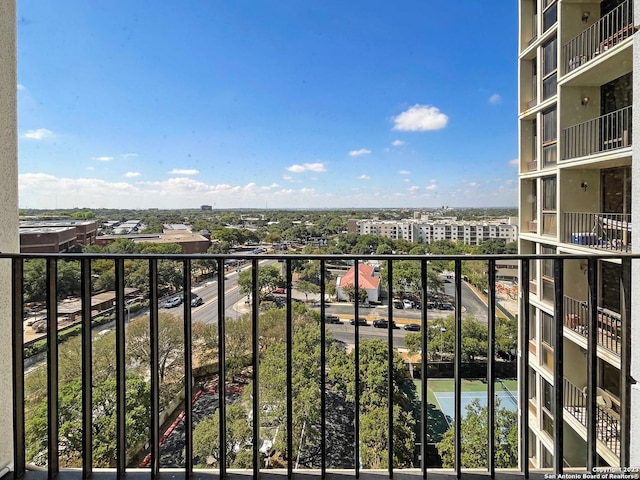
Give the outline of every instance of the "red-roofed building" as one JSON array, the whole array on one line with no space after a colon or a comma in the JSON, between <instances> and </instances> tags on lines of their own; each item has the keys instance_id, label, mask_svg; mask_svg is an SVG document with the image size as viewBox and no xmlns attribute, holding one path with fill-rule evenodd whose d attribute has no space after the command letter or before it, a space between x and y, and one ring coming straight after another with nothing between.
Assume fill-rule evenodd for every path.
<instances>
[{"instance_id":1,"label":"red-roofed building","mask_svg":"<svg viewBox=\"0 0 640 480\"><path fill-rule=\"evenodd\" d=\"M367 292L367 298L369 302L375 302L379 301L381 290L381 285L380 278L375 275L374 268L373 266L366 264L358 264L359 275L358 280L359 288ZM338 278L336 282L336 294L338 300L349 300L348 296L343 289L350 285L355 285L355 267L353 267L343 276Z\"/></svg>"}]
</instances>

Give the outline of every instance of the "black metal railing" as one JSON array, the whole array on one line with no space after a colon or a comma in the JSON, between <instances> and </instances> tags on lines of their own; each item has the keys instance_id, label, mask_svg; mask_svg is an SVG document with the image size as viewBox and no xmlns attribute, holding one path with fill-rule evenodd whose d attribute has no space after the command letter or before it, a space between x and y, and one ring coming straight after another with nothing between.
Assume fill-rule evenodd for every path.
<instances>
[{"instance_id":1,"label":"black metal railing","mask_svg":"<svg viewBox=\"0 0 640 480\"><path fill-rule=\"evenodd\" d=\"M621 253L630 253L632 237L631 214L613 213L571 212L565 212L562 242L600 250Z\"/></svg>"},{"instance_id":2,"label":"black metal railing","mask_svg":"<svg viewBox=\"0 0 640 480\"><path fill-rule=\"evenodd\" d=\"M631 133L632 123L632 107L628 106L618 110L566 128L562 130L563 147L562 152L562 159L566 160L624 148L632 145L632 137Z\"/></svg>"},{"instance_id":3,"label":"black metal railing","mask_svg":"<svg viewBox=\"0 0 640 480\"><path fill-rule=\"evenodd\" d=\"M294 408L298 408L293 357L294 337L301 320L294 316L293 271L303 261L317 262L319 274L319 319L325 319L329 309L326 273L332 261L349 260L355 265L354 298L359 298L361 272L357 265L374 260L383 264L383 282L394 285L394 267L398 262L413 261L416 267L415 292L423 306L416 321L426 327L434 314L426 306L431 295L428 271L434 260L453 263L453 382L451 427L454 431L454 471L459 475L465 467L462 462L463 439L462 350L463 280L467 262L484 262L487 274L486 297L478 293L486 301L486 398L488 430L486 470L493 476L496 470L497 421L497 339L496 260L518 259L523 279L529 277L533 262L550 261L553 265L555 318L563 318L566 308L563 301L564 261L578 259L577 255L439 256L383 255L379 256L285 255L54 255L0 254L0 259L9 259L12 270L13 335L14 477L24 476L33 455L26 427L28 401L25 383L25 265L34 260L46 261L45 309L49 325L42 340L46 347L46 400L37 415L44 415L46 427L37 439L46 445L39 454L50 477L58 476L71 453L72 440L84 479L100 469L93 463L97 444L100 448L101 422L107 408L114 410L113 466L117 478L123 478L131 468L146 464L154 478L165 465L162 459L161 398L165 363L175 359L179 367L174 372L183 382L174 396L185 399L179 430L184 433L181 470L190 474L194 468L194 392L212 391L219 421L213 429L218 439L214 470L223 478L230 469L226 458L240 447L246 448L245 464L256 479L266 468L264 463L274 451L264 444L264 427L282 431L278 461L290 478L298 462L292 454L303 445L303 433L294 438ZM309 382L316 384L319 401L317 424L301 426L314 430L313 458L308 462L323 474L330 469L349 468L357 478L362 470L362 428L361 416L369 393L358 380L339 408L353 413L335 418L331 388L347 380L326 375L331 351L338 346L327 337L326 329L320 327L316 346L321 358L316 366L308 370ZM259 375L264 344L274 332L266 330L259 300L263 294L261 271L271 264L280 265L285 281L284 305L286 312L280 358L284 363L279 373L285 381L279 394L264 401L259 396L263 385ZM57 272L60 261L75 262L80 270L80 309L78 317L80 340L77 349L81 377L72 385L78 402L69 402L69 385L62 387L59 352L61 336L57 328L59 288ZM113 396L96 411L96 399L105 393L96 378L96 332L92 322L93 266L97 260L103 270L110 261L114 271L115 307L109 367L113 373ZM126 275L134 262L147 265L148 341L144 347L149 369L140 385L130 378L131 366L125 288L129 281ZM420 384L420 399L412 408L417 420L411 465L427 475L431 406L426 382L430 370L428 329L421 327L419 369L426 376ZM182 273L182 303L178 353L168 357L165 350L166 336L159 299L161 272L170 262ZM216 263L215 286L210 286L215 336L195 339L194 314L190 305L194 265L201 259ZM563 322L555 322L553 334L556 359L553 364L555 428L554 471L563 472L562 413L566 404L564 395ZM242 421L249 428L238 441L228 426L230 411L238 401L233 381L239 377L252 393L249 397L250 416ZM394 455L394 426L399 419L396 408L387 408L382 461L391 476L401 470ZM624 466L629 454L629 387L622 387L617 454ZM197 353L205 350L216 358L212 368L218 388L193 385ZM387 328L386 368L387 406L395 404L397 374L390 360L397 354L393 328ZM520 417L518 463L523 474L529 476L529 415ZM243 348L228 343L238 323L227 310L231 304L242 310L251 327ZM352 377L360 380L366 369L360 336L365 327L354 321ZM234 271L224 267L227 260L243 260L251 270L246 288L254 302L239 294ZM595 332L588 335L589 348L588 395L595 396L597 380ZM523 282L519 310L520 331L530 332L529 282ZM628 379L630 322L621 321L621 376ZM596 298L598 255L581 257L588 263L588 293ZM517 397L511 394L521 412L528 412L529 379L519 378ZM519 371L528 371L529 341L526 334L518 340ZM74 438L61 418L73 408L80 416ZM621 283L629 289L632 256L623 256ZM596 437L588 439L587 469L597 465ZM348 444L342 452L349 452L337 465L327 453L339 442ZM377 314L384 315L392 326L397 313L391 300L387 305L376 307ZM349 432L341 438L333 435L329 422L335 422ZM359 301L349 304L355 320L365 311ZM594 409L586 416L586 425L597 425L601 419ZM135 427L129 415L132 410L144 420ZM240 354L246 363L240 369L231 356ZM148 407L135 402L136 395L148 399ZM136 444L130 439L133 428L139 428ZM630 292L626 290L626 310L630 309ZM589 308L592 325L598 310Z\"/></svg>"},{"instance_id":4,"label":"black metal railing","mask_svg":"<svg viewBox=\"0 0 640 480\"><path fill-rule=\"evenodd\" d=\"M568 42L563 47L564 74L569 73L603 54L636 32L633 23L633 0L626 0L610 12Z\"/></svg>"}]
</instances>

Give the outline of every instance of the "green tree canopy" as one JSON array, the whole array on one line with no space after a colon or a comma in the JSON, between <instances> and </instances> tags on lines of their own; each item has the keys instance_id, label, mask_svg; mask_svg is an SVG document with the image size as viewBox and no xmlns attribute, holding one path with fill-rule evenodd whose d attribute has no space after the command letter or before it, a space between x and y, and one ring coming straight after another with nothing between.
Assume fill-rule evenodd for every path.
<instances>
[{"instance_id":1,"label":"green tree canopy","mask_svg":"<svg viewBox=\"0 0 640 480\"><path fill-rule=\"evenodd\" d=\"M489 455L487 440L488 424L487 406L482 407L476 399L466 409L466 414L461 423L461 431L465 432L462 438L462 454L461 463L464 468L487 468ZM512 468L517 466L518 456L518 445L517 414L501 406L496 400L496 427L495 431L496 441L495 445L496 451L496 468ZM444 468L454 468L455 456L454 446L455 436L455 428L453 423L450 428L446 431L442 439L436 446L441 457Z\"/></svg>"}]
</instances>

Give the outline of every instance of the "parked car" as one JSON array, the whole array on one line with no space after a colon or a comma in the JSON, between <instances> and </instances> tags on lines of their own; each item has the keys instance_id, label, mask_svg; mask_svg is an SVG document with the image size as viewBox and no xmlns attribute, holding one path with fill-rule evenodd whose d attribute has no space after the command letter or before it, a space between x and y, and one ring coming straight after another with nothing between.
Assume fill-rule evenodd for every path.
<instances>
[{"instance_id":1,"label":"parked car","mask_svg":"<svg viewBox=\"0 0 640 480\"><path fill-rule=\"evenodd\" d=\"M403 303L399 301L394 301L393 306L394 304L394 308L399 309L403 309Z\"/></svg>"},{"instance_id":2,"label":"parked car","mask_svg":"<svg viewBox=\"0 0 640 480\"><path fill-rule=\"evenodd\" d=\"M403 328L407 331L420 331L421 329L421 325L419 324L412 323L408 324L405 324Z\"/></svg>"},{"instance_id":3,"label":"parked car","mask_svg":"<svg viewBox=\"0 0 640 480\"><path fill-rule=\"evenodd\" d=\"M284 294L286 293L286 289L282 287L276 287L272 292L272 293L277 294Z\"/></svg>"},{"instance_id":4,"label":"parked car","mask_svg":"<svg viewBox=\"0 0 640 480\"><path fill-rule=\"evenodd\" d=\"M385 319L378 319L373 322L373 326L377 328L388 328L389 322ZM392 328L397 329L399 328L395 323L394 321L392 324Z\"/></svg>"},{"instance_id":5,"label":"parked car","mask_svg":"<svg viewBox=\"0 0 640 480\"><path fill-rule=\"evenodd\" d=\"M325 323L330 324L340 324L341 322L339 317L335 315L325 315Z\"/></svg>"},{"instance_id":6,"label":"parked car","mask_svg":"<svg viewBox=\"0 0 640 480\"><path fill-rule=\"evenodd\" d=\"M191 307L196 307L200 306L204 304L204 302L202 298L198 296L199 297L193 297L191 301Z\"/></svg>"},{"instance_id":7,"label":"parked car","mask_svg":"<svg viewBox=\"0 0 640 480\"><path fill-rule=\"evenodd\" d=\"M179 297L175 297L166 301L164 305L164 308L173 308L177 307L182 303L182 299Z\"/></svg>"},{"instance_id":8,"label":"parked car","mask_svg":"<svg viewBox=\"0 0 640 480\"><path fill-rule=\"evenodd\" d=\"M455 310L455 308L452 304L447 302L442 302L444 303L440 303L438 307L441 310Z\"/></svg>"},{"instance_id":9,"label":"parked car","mask_svg":"<svg viewBox=\"0 0 640 480\"><path fill-rule=\"evenodd\" d=\"M414 307L414 303L410 300L405 299L404 301L403 299L403 305L404 309L411 309Z\"/></svg>"},{"instance_id":10,"label":"parked car","mask_svg":"<svg viewBox=\"0 0 640 480\"><path fill-rule=\"evenodd\" d=\"M436 303L434 302L427 302L427 309L435 309L436 307Z\"/></svg>"},{"instance_id":11,"label":"parked car","mask_svg":"<svg viewBox=\"0 0 640 480\"><path fill-rule=\"evenodd\" d=\"M358 320L358 324L362 326L369 326L369 324L365 318L359 317ZM350 323L351 325L355 325L356 320L355 319L351 319Z\"/></svg>"}]
</instances>

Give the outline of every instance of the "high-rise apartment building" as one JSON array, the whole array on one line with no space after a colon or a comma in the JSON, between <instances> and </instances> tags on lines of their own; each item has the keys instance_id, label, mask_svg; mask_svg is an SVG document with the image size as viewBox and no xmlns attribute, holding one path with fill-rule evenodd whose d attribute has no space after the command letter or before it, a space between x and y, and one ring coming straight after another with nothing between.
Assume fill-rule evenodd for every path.
<instances>
[{"instance_id":1,"label":"high-rise apartment building","mask_svg":"<svg viewBox=\"0 0 640 480\"><path fill-rule=\"evenodd\" d=\"M634 85L639 72L637 24L638 8L632 0L519 0L519 117L520 253L587 255L597 253L606 256L591 265L586 258L564 262L564 290L556 290L553 260L532 261L528 282L530 289L530 328L528 334L530 356L528 374L530 431L528 457L532 467L547 467L553 465L555 421L552 405L558 382L553 363L563 361L562 385L564 465L587 466L587 441L590 429L586 417L588 377L597 363L596 416L597 460L601 465L624 466L629 460L630 437L635 435L627 422L633 422L636 390L631 384L639 362L630 355L638 315L632 315L631 288L637 274L628 257L632 250L632 231L639 226L631 206L638 197L631 180L637 176L638 162L634 149L633 131L640 132L633 110ZM589 328L597 327L597 356L588 355ZM556 322L563 322L563 349L554 348ZM588 290L590 276L596 279L594 290ZM563 298L556 298L557 291L562 292ZM555 352L564 351L561 360Z\"/></svg>"}]
</instances>

